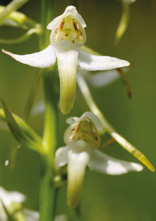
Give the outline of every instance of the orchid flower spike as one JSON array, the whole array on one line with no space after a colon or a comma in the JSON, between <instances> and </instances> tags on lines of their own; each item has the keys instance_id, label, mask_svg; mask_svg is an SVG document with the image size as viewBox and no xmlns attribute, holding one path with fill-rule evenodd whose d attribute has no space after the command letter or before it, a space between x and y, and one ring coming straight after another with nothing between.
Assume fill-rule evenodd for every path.
<instances>
[{"instance_id":1,"label":"orchid flower spike","mask_svg":"<svg viewBox=\"0 0 156 221\"><path fill-rule=\"evenodd\" d=\"M17 209L17 207L19 211L19 209L21 204L25 201L26 197L22 194L20 192L12 191L7 191L2 187L0 185L0 220L8 220L7 217L6 212L4 208L4 206L7 210L8 211L12 214L16 215Z\"/></svg>"},{"instance_id":2,"label":"orchid flower spike","mask_svg":"<svg viewBox=\"0 0 156 221\"><path fill-rule=\"evenodd\" d=\"M25 55L19 55L3 50L3 52L11 56L16 60L22 63L35 67L43 68L47 68L55 64L57 58L60 82L60 98L61 110L63 114L67 114L72 108L74 104L76 88L76 79L77 67L81 69L89 71L104 70L108 70L122 67L130 65L128 61L118 59L113 57L105 56L98 56L87 53L81 50L80 47L84 45L86 40L86 34L84 29L86 25L83 19L74 6L68 6L63 14L59 16L54 19L48 24L47 29L51 30L50 41L49 46L45 49L39 52L31 54Z\"/></svg>"},{"instance_id":3,"label":"orchid flower spike","mask_svg":"<svg viewBox=\"0 0 156 221\"><path fill-rule=\"evenodd\" d=\"M64 140L67 146L61 147L56 151L55 160L55 165L57 173L61 173L61 169L67 164L67 202L69 207L74 208L78 206L81 198L81 193L84 176L87 165L91 170L105 174L112 175L119 175L127 173L130 171L134 171L138 172L142 170L143 166L139 164L131 162L124 162L126 161L116 159L105 154L98 150L100 143L100 137L99 132L103 130L103 126L98 118L90 112L85 112L80 118L74 117L69 118L67 121L70 125L65 132Z\"/></svg>"}]
</instances>

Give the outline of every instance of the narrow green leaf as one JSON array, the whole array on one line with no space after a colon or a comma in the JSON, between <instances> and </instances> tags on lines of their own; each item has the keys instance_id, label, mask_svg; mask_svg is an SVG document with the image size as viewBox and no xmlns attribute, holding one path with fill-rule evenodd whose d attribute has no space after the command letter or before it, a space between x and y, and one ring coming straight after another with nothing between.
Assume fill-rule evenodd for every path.
<instances>
[{"instance_id":1,"label":"narrow green leaf","mask_svg":"<svg viewBox=\"0 0 156 221\"><path fill-rule=\"evenodd\" d=\"M21 143L22 142L25 140L25 136L23 132L18 125L13 117L11 113L3 101L3 100L0 99L3 109L4 110L7 121L7 123L12 133L17 140L18 141Z\"/></svg>"},{"instance_id":2,"label":"narrow green leaf","mask_svg":"<svg viewBox=\"0 0 156 221\"><path fill-rule=\"evenodd\" d=\"M2 111L0 111L0 119L2 119L6 121L10 130L14 136L17 141L22 144L24 144L31 149L41 152L43 152L42 147L42 143L40 138L27 124L15 115L14 115L11 113L2 99L0 99L0 101L2 105L4 112L4 116ZM16 116L16 120L15 118L14 116Z\"/></svg>"}]
</instances>

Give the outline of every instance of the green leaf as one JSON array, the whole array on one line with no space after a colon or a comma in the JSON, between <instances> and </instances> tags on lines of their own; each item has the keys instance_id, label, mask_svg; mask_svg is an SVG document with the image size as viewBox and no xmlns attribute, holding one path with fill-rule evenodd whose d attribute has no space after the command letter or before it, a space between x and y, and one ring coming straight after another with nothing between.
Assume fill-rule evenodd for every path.
<instances>
[{"instance_id":1,"label":"green leaf","mask_svg":"<svg viewBox=\"0 0 156 221\"><path fill-rule=\"evenodd\" d=\"M2 105L4 113L1 110L0 113L0 119L5 120L7 123L10 130L15 138L19 143L24 144L31 149L41 152L43 152L42 147L42 143L40 137L21 119L15 115L14 115L11 113L2 99L0 99L0 101Z\"/></svg>"},{"instance_id":2,"label":"green leaf","mask_svg":"<svg viewBox=\"0 0 156 221\"><path fill-rule=\"evenodd\" d=\"M25 135L16 122L11 113L3 101L1 99L1 102L3 109L4 110L7 121L7 123L12 133L16 139L17 141L22 142L25 140Z\"/></svg>"}]
</instances>

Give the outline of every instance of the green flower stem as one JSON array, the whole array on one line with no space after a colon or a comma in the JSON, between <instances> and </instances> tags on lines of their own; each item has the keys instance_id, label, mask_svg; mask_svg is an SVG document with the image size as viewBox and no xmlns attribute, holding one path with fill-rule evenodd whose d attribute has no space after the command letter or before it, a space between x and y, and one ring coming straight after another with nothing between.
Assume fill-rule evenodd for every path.
<instances>
[{"instance_id":1,"label":"green flower stem","mask_svg":"<svg viewBox=\"0 0 156 221\"><path fill-rule=\"evenodd\" d=\"M41 139L31 127L24 121L18 116L14 114L13 115L13 116L15 120L20 128L29 138L37 143L42 145L41 140ZM4 112L3 109L0 108L0 120L7 122L7 120Z\"/></svg>"},{"instance_id":2,"label":"green flower stem","mask_svg":"<svg viewBox=\"0 0 156 221\"><path fill-rule=\"evenodd\" d=\"M21 43L25 41L30 38L33 34L35 34L39 35L41 33L41 29L39 28L31 28L33 29L29 29L26 33L19 37L15 39L0 39L0 43L5 44L14 44Z\"/></svg>"},{"instance_id":3,"label":"green flower stem","mask_svg":"<svg viewBox=\"0 0 156 221\"><path fill-rule=\"evenodd\" d=\"M123 7L122 11L123 10L121 19L117 29L116 34L115 44L118 44L119 41L125 32L127 28L129 20L130 8L130 3L122 2L122 9Z\"/></svg>"},{"instance_id":4,"label":"green flower stem","mask_svg":"<svg viewBox=\"0 0 156 221\"><path fill-rule=\"evenodd\" d=\"M58 98L55 85L57 85L55 81L55 70L53 66L53 69L46 69L43 74L44 91L45 99L45 120L44 124L43 143L44 152L43 161L43 172L41 176L40 187L40 221L50 221L54 220L55 213L56 199L56 190L54 180L55 176L54 165L54 156L57 143L57 127L58 111L57 106L58 102L57 98ZM49 43L49 39L50 33L46 28L48 24L53 18L53 12L54 0L42 0L42 18L41 22L43 30L43 32L40 38L40 50L44 49Z\"/></svg>"},{"instance_id":5,"label":"green flower stem","mask_svg":"<svg viewBox=\"0 0 156 221\"><path fill-rule=\"evenodd\" d=\"M52 161L47 159L47 155L46 154L44 159L43 160L44 169L43 173L41 177L40 184L40 199L39 197L40 203L40 221L50 221L54 220L55 212L55 204L56 190L54 184L54 169Z\"/></svg>"},{"instance_id":6,"label":"green flower stem","mask_svg":"<svg viewBox=\"0 0 156 221\"><path fill-rule=\"evenodd\" d=\"M138 150L131 144L122 136L111 126L104 116L95 103L93 99L87 84L84 78L80 75L78 75L77 80L79 87L89 108L100 120L102 124L105 129L115 140L117 142L125 149L138 159L140 161L149 169L153 172L155 171L154 167L152 165L148 160L144 154L143 154Z\"/></svg>"},{"instance_id":7,"label":"green flower stem","mask_svg":"<svg viewBox=\"0 0 156 221\"><path fill-rule=\"evenodd\" d=\"M0 26L4 21L12 12L17 10L18 9L27 2L30 0L14 0L9 4L8 4L0 15Z\"/></svg>"},{"instance_id":8,"label":"green flower stem","mask_svg":"<svg viewBox=\"0 0 156 221\"><path fill-rule=\"evenodd\" d=\"M34 28L35 27L40 25L33 20L29 18L24 14L20 12L16 11L14 11L12 12L8 15L7 14L7 19L14 21L17 25L17 27L20 27L24 29ZM4 11L7 6L6 7L4 6L0 6L0 15L1 17L3 12L4 14ZM2 24L0 19L0 24L2 25L6 23L3 20ZM11 24L10 25L11 27Z\"/></svg>"},{"instance_id":9,"label":"green flower stem","mask_svg":"<svg viewBox=\"0 0 156 221\"><path fill-rule=\"evenodd\" d=\"M44 86L45 98L45 122L44 129L43 142L44 152L45 154L43 159L44 161L44 170L42 178L41 176L40 193L40 221L52 221L55 214L55 199L56 191L54 181L55 174L54 167L54 157L57 141L57 122L58 116L57 103L57 95L55 89L55 74L51 72L53 71L51 70L45 70L44 74L43 75Z\"/></svg>"}]
</instances>

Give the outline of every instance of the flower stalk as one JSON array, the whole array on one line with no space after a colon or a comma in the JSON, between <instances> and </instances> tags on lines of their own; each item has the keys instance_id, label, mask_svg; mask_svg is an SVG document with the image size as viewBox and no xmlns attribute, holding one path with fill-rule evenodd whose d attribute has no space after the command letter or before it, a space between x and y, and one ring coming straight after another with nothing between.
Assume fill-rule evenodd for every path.
<instances>
[{"instance_id":1,"label":"flower stalk","mask_svg":"<svg viewBox=\"0 0 156 221\"><path fill-rule=\"evenodd\" d=\"M42 167L43 173L41 174L40 189L40 221L50 221L54 219L55 211L55 202L56 190L54 184L54 178L55 174L54 169L54 155L56 147L57 137L57 122L58 117L57 102L57 94L55 88L55 73L54 67L53 69L45 69L43 75L44 92L45 100L45 117L43 137L43 145L45 156L44 154L42 158L43 162L43 169ZM54 1L46 1L42 0L42 26L44 31L40 38L40 49L43 49L49 42L49 35L47 29L46 31L46 26L53 16L53 7Z\"/></svg>"},{"instance_id":2,"label":"flower stalk","mask_svg":"<svg viewBox=\"0 0 156 221\"><path fill-rule=\"evenodd\" d=\"M45 97L45 120L44 127L43 142L43 146L45 155L43 155L43 174L41 175L40 190L40 221L51 221L53 218L55 214L55 197L56 191L55 193L54 179L55 175L54 166L54 156L56 147L57 137L57 120L58 118L57 113L58 115L57 106L57 98L56 100L57 95L55 91L55 87L54 86L55 82L54 78L55 76L53 72L52 74L52 70L45 70L44 75L43 73L43 78Z\"/></svg>"},{"instance_id":3,"label":"flower stalk","mask_svg":"<svg viewBox=\"0 0 156 221\"><path fill-rule=\"evenodd\" d=\"M15 0L13 1L9 4L8 4L0 15L0 26L8 16L14 11L15 11L25 4L25 3L29 1L30 0Z\"/></svg>"}]
</instances>

